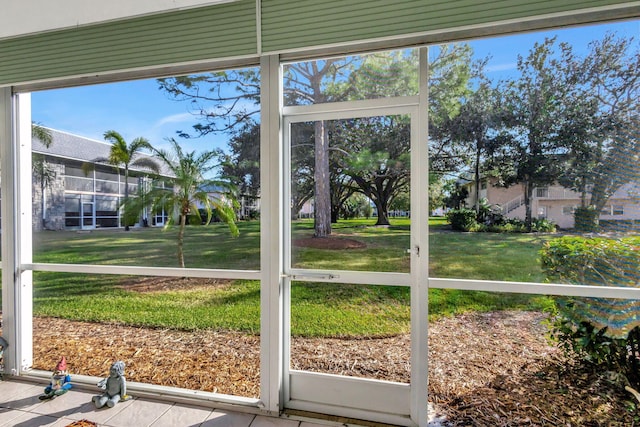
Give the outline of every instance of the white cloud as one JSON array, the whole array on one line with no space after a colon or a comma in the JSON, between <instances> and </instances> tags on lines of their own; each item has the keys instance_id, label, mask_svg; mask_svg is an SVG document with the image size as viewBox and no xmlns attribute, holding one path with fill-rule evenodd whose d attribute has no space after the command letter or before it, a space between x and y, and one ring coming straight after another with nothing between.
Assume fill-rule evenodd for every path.
<instances>
[{"instance_id":1,"label":"white cloud","mask_svg":"<svg viewBox=\"0 0 640 427\"><path fill-rule=\"evenodd\" d=\"M159 128L163 126L168 124L181 123L193 121L194 115L185 111L184 113L178 113L163 117L154 123L153 128Z\"/></svg>"},{"instance_id":2,"label":"white cloud","mask_svg":"<svg viewBox=\"0 0 640 427\"><path fill-rule=\"evenodd\" d=\"M507 63L488 65L486 68L486 72L495 72L512 71L517 69L517 63L513 62L509 62L511 63Z\"/></svg>"}]
</instances>

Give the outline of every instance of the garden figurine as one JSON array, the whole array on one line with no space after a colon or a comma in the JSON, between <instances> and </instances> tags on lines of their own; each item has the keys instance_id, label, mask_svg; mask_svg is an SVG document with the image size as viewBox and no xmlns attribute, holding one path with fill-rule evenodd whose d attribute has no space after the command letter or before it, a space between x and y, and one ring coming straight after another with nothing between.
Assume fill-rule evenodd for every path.
<instances>
[{"instance_id":1,"label":"garden figurine","mask_svg":"<svg viewBox=\"0 0 640 427\"><path fill-rule=\"evenodd\" d=\"M71 379L67 369L67 364L65 356L62 356L60 360L56 366L51 378L50 383L44 390L44 394L38 397L41 400L52 399L65 393L72 388Z\"/></svg>"},{"instance_id":2,"label":"garden figurine","mask_svg":"<svg viewBox=\"0 0 640 427\"><path fill-rule=\"evenodd\" d=\"M3 354L4 350L8 347L8 343L7 342L4 338L0 336L0 379L2 379L2 373L4 369L3 362Z\"/></svg>"},{"instance_id":3,"label":"garden figurine","mask_svg":"<svg viewBox=\"0 0 640 427\"><path fill-rule=\"evenodd\" d=\"M112 407L120 401L124 401L131 398L126 393L126 381L124 374L125 365L123 361L115 361L110 368L109 376L98 383L98 387L104 390L104 393L100 395L94 396L92 400L97 408L101 408L105 406Z\"/></svg>"},{"instance_id":4,"label":"garden figurine","mask_svg":"<svg viewBox=\"0 0 640 427\"><path fill-rule=\"evenodd\" d=\"M0 336L0 358L2 358L3 353L6 348L8 347L8 343L7 342L4 338Z\"/></svg>"}]
</instances>

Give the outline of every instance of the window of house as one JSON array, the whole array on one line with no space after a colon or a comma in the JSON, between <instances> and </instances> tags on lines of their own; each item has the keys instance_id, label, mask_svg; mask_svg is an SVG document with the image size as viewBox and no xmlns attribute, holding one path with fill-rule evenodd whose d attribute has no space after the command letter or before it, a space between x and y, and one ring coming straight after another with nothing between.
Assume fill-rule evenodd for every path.
<instances>
[{"instance_id":1,"label":"window of house","mask_svg":"<svg viewBox=\"0 0 640 427\"><path fill-rule=\"evenodd\" d=\"M567 205L562 207L562 211L563 215L573 215L575 210L575 206L571 205Z\"/></svg>"},{"instance_id":2,"label":"window of house","mask_svg":"<svg viewBox=\"0 0 640 427\"><path fill-rule=\"evenodd\" d=\"M542 219L543 218L547 218L548 216L548 212L549 208L546 206L539 206L538 209L538 218Z\"/></svg>"},{"instance_id":3,"label":"window of house","mask_svg":"<svg viewBox=\"0 0 640 427\"><path fill-rule=\"evenodd\" d=\"M612 215L624 215L624 205L613 205L612 208Z\"/></svg>"},{"instance_id":4,"label":"window of house","mask_svg":"<svg viewBox=\"0 0 640 427\"><path fill-rule=\"evenodd\" d=\"M540 188L536 188L536 197L542 198L546 198L549 197L549 188L547 187L538 187Z\"/></svg>"}]
</instances>

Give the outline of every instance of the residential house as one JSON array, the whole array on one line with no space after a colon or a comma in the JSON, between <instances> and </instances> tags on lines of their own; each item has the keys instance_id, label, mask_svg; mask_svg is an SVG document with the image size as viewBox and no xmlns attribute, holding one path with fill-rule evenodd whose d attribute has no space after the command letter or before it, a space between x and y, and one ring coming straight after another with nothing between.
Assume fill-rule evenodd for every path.
<instances>
[{"instance_id":1,"label":"residential house","mask_svg":"<svg viewBox=\"0 0 640 427\"><path fill-rule=\"evenodd\" d=\"M569 229L574 227L574 210L581 205L581 194L557 184L534 188L531 204L533 218L546 218L557 224L560 228ZM481 180L479 195L480 200L486 199L489 204L498 207L504 216L510 218L525 219L524 189L522 185L516 184L507 188L498 186L496 178L486 178ZM640 220L640 182L631 182L624 185L613 194L603 209L600 215L600 221L619 221ZM475 206L475 182L469 181L463 185L468 189L469 194L465 202L466 206L471 207Z\"/></svg>"},{"instance_id":2,"label":"residential house","mask_svg":"<svg viewBox=\"0 0 640 427\"><path fill-rule=\"evenodd\" d=\"M96 160L108 158L111 144L49 128L53 142L47 147L35 137L32 142L34 173L32 189L33 195L33 230L91 229L124 227L119 214L119 209L124 197L125 180L124 169ZM130 167L128 183L130 195L135 196L142 185L166 185L161 181L152 179L147 171L134 167ZM166 212L143 212L136 225L163 225L167 218Z\"/></svg>"}]
</instances>

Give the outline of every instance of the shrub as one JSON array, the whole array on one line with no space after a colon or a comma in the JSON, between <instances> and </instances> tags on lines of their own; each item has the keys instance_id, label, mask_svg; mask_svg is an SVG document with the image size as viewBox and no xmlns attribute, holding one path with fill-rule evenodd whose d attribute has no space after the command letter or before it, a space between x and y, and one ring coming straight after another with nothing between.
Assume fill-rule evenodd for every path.
<instances>
[{"instance_id":1,"label":"shrub","mask_svg":"<svg viewBox=\"0 0 640 427\"><path fill-rule=\"evenodd\" d=\"M527 232L527 229L526 224L523 220L516 218L511 218L506 221L506 229L510 232L515 232L522 233Z\"/></svg>"},{"instance_id":2,"label":"shrub","mask_svg":"<svg viewBox=\"0 0 640 427\"><path fill-rule=\"evenodd\" d=\"M566 354L575 356L584 361L594 366L605 370L618 372L624 375L630 383L637 387L640 383L640 343L640 327L633 328L625 338L614 338L607 336L607 328L598 329L588 321L582 321L577 323L566 318L559 317L553 325L553 334L558 340L559 344Z\"/></svg>"},{"instance_id":3,"label":"shrub","mask_svg":"<svg viewBox=\"0 0 640 427\"><path fill-rule=\"evenodd\" d=\"M487 226L504 224L505 220L500 208L495 205L491 205L486 198L480 199L479 208L477 213L476 220L479 223L487 225Z\"/></svg>"},{"instance_id":4,"label":"shrub","mask_svg":"<svg viewBox=\"0 0 640 427\"><path fill-rule=\"evenodd\" d=\"M553 333L565 351L571 352L589 363L625 374L630 381L640 385L640 302L635 300L622 300L602 298L563 297L555 299L559 316L553 326ZM566 236L546 243L541 251L541 260L543 270L550 281L581 285L602 286L637 287L640 283L640 237L631 237L618 240L603 238L590 238Z\"/></svg>"},{"instance_id":5,"label":"shrub","mask_svg":"<svg viewBox=\"0 0 640 427\"><path fill-rule=\"evenodd\" d=\"M473 231L474 228L477 228L478 224L476 220L476 212L473 210L465 208L457 209L450 210L447 214L447 221L450 223L453 230L462 231Z\"/></svg>"},{"instance_id":6,"label":"shrub","mask_svg":"<svg viewBox=\"0 0 640 427\"><path fill-rule=\"evenodd\" d=\"M493 207L486 204L481 204L480 213L476 215L474 210L465 208L452 210L447 213L447 221L450 223L453 230L461 231L480 232L511 233L524 233L528 231L524 221L516 218L506 218L498 211ZM557 229L555 223L547 219L534 219L532 223L532 231L537 232L553 232Z\"/></svg>"},{"instance_id":7,"label":"shrub","mask_svg":"<svg viewBox=\"0 0 640 427\"><path fill-rule=\"evenodd\" d=\"M549 280L584 285L601 285L631 287L636 287L640 281L640 272L638 268L640 264L640 237L630 237L622 239L596 238L588 238L573 236L566 236L546 242L541 252L542 267Z\"/></svg>"},{"instance_id":8,"label":"shrub","mask_svg":"<svg viewBox=\"0 0 640 427\"><path fill-rule=\"evenodd\" d=\"M537 232L556 232L556 225L550 220L543 218L539 218L541 219L536 219L532 220L532 230L530 231Z\"/></svg>"},{"instance_id":9,"label":"shrub","mask_svg":"<svg viewBox=\"0 0 640 427\"><path fill-rule=\"evenodd\" d=\"M342 205L341 209L342 217L346 220L353 219L360 216L360 207L354 200L348 200Z\"/></svg>"},{"instance_id":10,"label":"shrub","mask_svg":"<svg viewBox=\"0 0 640 427\"><path fill-rule=\"evenodd\" d=\"M258 209L252 208L248 210L247 219L252 220L256 220L260 218L260 212Z\"/></svg>"},{"instance_id":11,"label":"shrub","mask_svg":"<svg viewBox=\"0 0 640 427\"><path fill-rule=\"evenodd\" d=\"M203 208L198 208L198 215L190 215L189 219L188 224L193 225L207 225L207 211ZM216 209L212 209L211 215L212 213L211 220L208 222L211 223L220 222L221 220L219 215Z\"/></svg>"}]
</instances>

